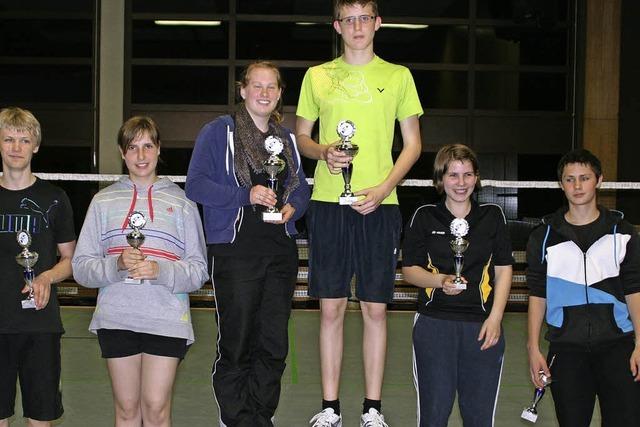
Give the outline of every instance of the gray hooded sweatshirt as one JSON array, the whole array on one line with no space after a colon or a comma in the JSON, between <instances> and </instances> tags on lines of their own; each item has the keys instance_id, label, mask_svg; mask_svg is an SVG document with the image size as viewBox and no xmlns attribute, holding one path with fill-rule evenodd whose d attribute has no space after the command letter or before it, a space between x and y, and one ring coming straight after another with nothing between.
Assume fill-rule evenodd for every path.
<instances>
[{"instance_id":1,"label":"gray hooded sweatshirt","mask_svg":"<svg viewBox=\"0 0 640 427\"><path fill-rule=\"evenodd\" d=\"M74 279L84 287L99 288L97 304L89 329L93 334L99 329L119 329L170 337L185 338L190 345L194 340L188 293L199 289L208 278L205 241L198 209L195 204L186 198L183 190L168 179L161 178L148 188L136 187L128 177L124 178L99 192L91 202L79 237L72 263ZM142 213L146 219L146 224L142 230L145 240L140 249L149 259L157 262L159 267L158 279L144 281L138 285L125 283L127 271L118 271L117 258L127 246L126 235L132 231L128 224L128 217L135 211Z\"/></svg>"}]
</instances>

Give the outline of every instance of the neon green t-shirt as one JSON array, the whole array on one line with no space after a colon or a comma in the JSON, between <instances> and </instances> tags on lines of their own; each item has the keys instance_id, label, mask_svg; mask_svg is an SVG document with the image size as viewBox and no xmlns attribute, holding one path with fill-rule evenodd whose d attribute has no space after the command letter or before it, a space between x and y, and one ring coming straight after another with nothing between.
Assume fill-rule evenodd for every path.
<instances>
[{"instance_id":1,"label":"neon green t-shirt","mask_svg":"<svg viewBox=\"0 0 640 427\"><path fill-rule=\"evenodd\" d=\"M351 120L357 129L351 143L359 145L359 153L354 157L351 184L353 192L379 185L389 174L394 164L391 153L396 119L400 121L414 115L420 116L423 112L414 82L410 72L406 67L387 62L376 56L367 65L349 65L340 57L330 62L309 68L304 76L296 115L311 121L320 120L319 144L332 144L340 139L335 129L341 120ZM343 176L331 174L324 161L318 161L315 171L312 200L337 202L344 187ZM399 204L395 190L384 200L382 204Z\"/></svg>"}]
</instances>

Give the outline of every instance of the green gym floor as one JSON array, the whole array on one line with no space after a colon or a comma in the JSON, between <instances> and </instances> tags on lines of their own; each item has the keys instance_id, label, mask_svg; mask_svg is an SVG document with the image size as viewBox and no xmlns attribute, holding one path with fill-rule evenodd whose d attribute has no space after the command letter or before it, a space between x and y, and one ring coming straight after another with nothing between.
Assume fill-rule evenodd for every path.
<instances>
[{"instance_id":1,"label":"green gym floor","mask_svg":"<svg viewBox=\"0 0 640 427\"><path fill-rule=\"evenodd\" d=\"M65 307L61 311L66 332L62 341L62 386L65 415L54 425L86 427L113 426L112 400L109 380L104 362L101 358L97 338L86 330L94 308ZM318 311L295 310L290 323L290 351L284 376L280 404L276 416L276 426L281 427L308 427L308 419L318 410L321 399L318 347ZM192 309L196 341L179 368L173 398L173 425L179 427L217 426L217 409L211 391L210 375L215 349L216 330L213 309ZM390 427L416 426L416 403L412 372L411 328L414 314L410 312L389 312L388 353L383 394L383 412ZM534 426L520 419L521 410L530 403L532 387L528 378L527 357L525 349L526 313L506 313L504 321L507 345L495 426ZM345 326L345 347L340 398L345 427L357 427L363 398L363 380L361 368L361 319L359 311L348 311ZM551 393L547 393L539 407L539 418L536 426L558 426L553 413ZM15 416L10 420L12 426L25 426L18 398ZM458 411L455 407L448 426L463 426ZM601 424L597 408L592 426Z\"/></svg>"}]
</instances>

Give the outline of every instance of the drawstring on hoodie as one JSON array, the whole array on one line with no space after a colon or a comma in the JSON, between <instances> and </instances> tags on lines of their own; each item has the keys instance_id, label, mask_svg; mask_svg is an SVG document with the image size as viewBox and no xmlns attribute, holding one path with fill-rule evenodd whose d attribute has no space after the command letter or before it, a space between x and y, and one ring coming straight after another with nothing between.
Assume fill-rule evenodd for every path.
<instances>
[{"instance_id":1,"label":"drawstring on hoodie","mask_svg":"<svg viewBox=\"0 0 640 427\"><path fill-rule=\"evenodd\" d=\"M613 229L613 244L614 256L614 260L616 264L616 267L619 267L619 263L617 253L617 223L615 223Z\"/></svg>"},{"instance_id":2,"label":"drawstring on hoodie","mask_svg":"<svg viewBox=\"0 0 640 427\"><path fill-rule=\"evenodd\" d=\"M540 263L543 264L545 260L545 253L547 241L550 233L551 226L549 225L547 225L547 229L545 235L542 245L541 258Z\"/></svg>"},{"instance_id":3,"label":"drawstring on hoodie","mask_svg":"<svg viewBox=\"0 0 640 427\"><path fill-rule=\"evenodd\" d=\"M133 195L128 212L124 219L122 226L122 230L128 227L128 221L135 208L138 194L136 185L134 183L133 188ZM148 189L147 199L148 205L148 211L152 223L154 220L154 214L152 196L152 192L153 184Z\"/></svg>"}]
</instances>

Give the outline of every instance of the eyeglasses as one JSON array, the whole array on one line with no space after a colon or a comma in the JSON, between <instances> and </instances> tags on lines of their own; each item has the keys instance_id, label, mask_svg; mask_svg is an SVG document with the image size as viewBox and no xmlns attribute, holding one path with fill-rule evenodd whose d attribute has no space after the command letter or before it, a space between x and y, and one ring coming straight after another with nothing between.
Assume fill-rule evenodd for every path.
<instances>
[{"instance_id":1,"label":"eyeglasses","mask_svg":"<svg viewBox=\"0 0 640 427\"><path fill-rule=\"evenodd\" d=\"M360 24L365 25L376 20L376 16L372 15L360 15L358 16L349 16L336 20L347 25L351 26L355 25L356 21L360 22Z\"/></svg>"}]
</instances>

